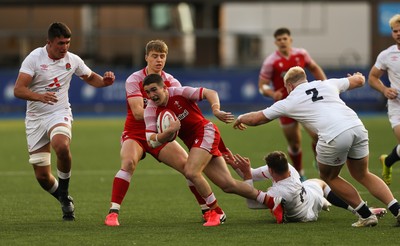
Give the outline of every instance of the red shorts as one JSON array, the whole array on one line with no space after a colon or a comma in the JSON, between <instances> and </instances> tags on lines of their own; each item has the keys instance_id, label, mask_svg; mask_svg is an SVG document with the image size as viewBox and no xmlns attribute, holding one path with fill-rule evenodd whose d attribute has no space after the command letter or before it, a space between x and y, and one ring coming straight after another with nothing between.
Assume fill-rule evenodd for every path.
<instances>
[{"instance_id":1,"label":"red shorts","mask_svg":"<svg viewBox=\"0 0 400 246\"><path fill-rule=\"evenodd\" d=\"M227 151L225 146L220 136L220 132L216 125L210 122L202 128L197 130L193 133L191 138L184 140L185 143L189 149L196 147L201 148L206 150L215 157L222 156L222 152Z\"/></svg>"},{"instance_id":2,"label":"red shorts","mask_svg":"<svg viewBox=\"0 0 400 246\"><path fill-rule=\"evenodd\" d=\"M125 140L130 139L136 141L142 148L144 152L143 153L143 157L142 155L141 159L144 159L146 155L146 152L150 154L156 159L158 160L158 157L159 153L161 150L167 143L165 143L159 147L153 148L148 145L146 138L146 137L143 133L143 136L138 136L140 135L136 134L126 131L125 130L122 134L121 139L121 145Z\"/></svg>"},{"instance_id":3,"label":"red shorts","mask_svg":"<svg viewBox=\"0 0 400 246\"><path fill-rule=\"evenodd\" d=\"M296 120L288 117L280 117L279 120L280 120L280 124L283 126L285 125L289 125L294 123L297 122Z\"/></svg>"}]
</instances>

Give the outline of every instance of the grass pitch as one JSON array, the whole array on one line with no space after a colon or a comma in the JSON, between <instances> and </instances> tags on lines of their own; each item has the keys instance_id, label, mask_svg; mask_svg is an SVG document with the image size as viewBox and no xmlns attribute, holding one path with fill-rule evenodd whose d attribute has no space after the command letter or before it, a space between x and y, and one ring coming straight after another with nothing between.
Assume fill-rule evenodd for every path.
<instances>
[{"instance_id":1,"label":"grass pitch","mask_svg":"<svg viewBox=\"0 0 400 246\"><path fill-rule=\"evenodd\" d=\"M35 179L28 160L23 119L0 121L0 153L1 158L0 171L0 245L250 245L397 245L400 228L394 227L395 221L391 214L387 214L375 228L352 228L351 224L358 219L348 211L333 207L330 212L321 212L319 221L310 223L292 223L280 225L274 224L272 217L267 210L251 210L246 207L244 199L238 196L224 193L215 186L213 188L221 206L227 214L227 222L219 227L207 228L202 226L200 209L186 185L185 179L175 171L157 162L149 154L138 166L120 213L120 227L110 228L102 224L108 211L113 178L120 166L119 156L120 146L119 140L124 122L123 118L89 119L77 118L74 123L72 147L73 165L70 192L75 200L76 222L63 222L61 218L61 210L57 201L41 189ZM225 142L232 151L251 158L253 167L261 166L263 156L271 150L286 150L286 144L277 121L266 125L250 128L243 132L232 129L231 125L218 124ZM370 141L370 170L380 176L381 168L377 157L392 150L396 143L386 116L361 118L369 131ZM318 177L317 171L313 168L311 146L309 137L303 133L304 167L308 178ZM350 178L346 168L341 174L353 183L370 206L384 206ZM394 167L392 190L395 196L400 200L400 167L397 163ZM266 189L270 183L258 183L257 188ZM52 158L53 170L55 174L55 159Z\"/></svg>"}]
</instances>

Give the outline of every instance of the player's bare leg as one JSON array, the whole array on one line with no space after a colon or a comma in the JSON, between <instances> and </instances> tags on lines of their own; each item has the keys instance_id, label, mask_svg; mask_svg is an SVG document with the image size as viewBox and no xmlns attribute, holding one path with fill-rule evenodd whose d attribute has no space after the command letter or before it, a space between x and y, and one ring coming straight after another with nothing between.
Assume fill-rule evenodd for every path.
<instances>
[{"instance_id":1,"label":"player's bare leg","mask_svg":"<svg viewBox=\"0 0 400 246\"><path fill-rule=\"evenodd\" d=\"M111 198L111 205L109 211L109 213L106 218L105 223L108 226L119 226L119 222L118 219L120 207L125 196L129 188L132 176L140 159L142 158L143 154L143 150L141 146L135 141L131 139L128 139L123 142L120 153L121 163L121 168L114 177Z\"/></svg>"},{"instance_id":2,"label":"player's bare leg","mask_svg":"<svg viewBox=\"0 0 400 246\"><path fill-rule=\"evenodd\" d=\"M160 152L158 158L162 162L171 167L179 172L184 175L184 170L188 157L186 150L182 148L182 147L177 141L172 141L165 146ZM209 209L204 198L200 195L195 186L191 181L187 179L187 183L190 190L195 197L202 211L203 216ZM175 153L172 156L171 153Z\"/></svg>"},{"instance_id":3,"label":"player's bare leg","mask_svg":"<svg viewBox=\"0 0 400 246\"><path fill-rule=\"evenodd\" d=\"M219 206L210 186L207 181L203 176L202 173L204 169L210 161L212 157L210 153L203 149L194 147L190 149L189 155L184 171L186 178L190 180L195 186L200 195L205 199L207 205L210 209L207 213L207 221L203 226L216 226L221 223L219 214L223 213L222 209Z\"/></svg>"},{"instance_id":4,"label":"player's bare leg","mask_svg":"<svg viewBox=\"0 0 400 246\"><path fill-rule=\"evenodd\" d=\"M288 154L292 161L293 165L295 168L299 173L302 179L305 179L302 161L301 137L301 132L300 125L297 121L287 125L282 126L282 128L283 132L288 144Z\"/></svg>"},{"instance_id":5,"label":"player's bare leg","mask_svg":"<svg viewBox=\"0 0 400 246\"><path fill-rule=\"evenodd\" d=\"M69 194L69 184L71 175L72 157L70 149L70 137L65 135L62 133L56 133L58 126L63 127L67 127L62 125L57 125L50 131L54 134L51 139L51 146L55 152L57 157L57 166L58 184L59 182L58 190L59 200L61 204L63 213L63 219L71 221L75 219L74 209L75 210L73 198Z\"/></svg>"}]
</instances>

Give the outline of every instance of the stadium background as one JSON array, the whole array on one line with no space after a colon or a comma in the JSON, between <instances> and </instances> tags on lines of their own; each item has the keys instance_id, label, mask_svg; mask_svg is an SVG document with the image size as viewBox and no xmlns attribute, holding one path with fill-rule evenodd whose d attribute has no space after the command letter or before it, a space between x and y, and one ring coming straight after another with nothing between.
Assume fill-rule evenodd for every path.
<instances>
[{"instance_id":1,"label":"stadium background","mask_svg":"<svg viewBox=\"0 0 400 246\"><path fill-rule=\"evenodd\" d=\"M258 94L257 84L259 68L265 56L274 51L273 33L276 28L285 26L291 29L295 47L304 47L323 68L329 77L342 77L349 73L360 71L367 75L378 53L392 43L390 32L387 22L391 15L400 12L400 4L393 1L304 1L300 2L288 1L162 1L69 1L68 5L49 1L4 1L0 2L0 61L0 112L2 117L15 117L23 116L26 102L13 97L13 87L20 64L26 55L35 48L45 44L48 25L54 21L61 21L69 25L73 33L71 51L78 54L96 71L101 73L107 69L115 72L118 81L111 87L97 90L74 78L71 85L70 97L75 115L85 114L96 115L125 115L125 100L124 81L132 72L144 67L144 46L150 39L164 39L170 48L165 70L173 75L185 85L210 87L218 91L225 109L240 111L263 108L273 101ZM358 112L385 112L385 99L367 85L361 89L343 94L343 99Z\"/></svg>"}]
</instances>

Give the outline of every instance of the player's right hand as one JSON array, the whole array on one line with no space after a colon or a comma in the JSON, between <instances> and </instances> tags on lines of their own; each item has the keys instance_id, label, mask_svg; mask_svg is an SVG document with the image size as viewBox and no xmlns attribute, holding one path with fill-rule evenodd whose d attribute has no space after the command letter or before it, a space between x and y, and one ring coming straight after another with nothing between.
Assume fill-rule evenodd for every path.
<instances>
[{"instance_id":1,"label":"player's right hand","mask_svg":"<svg viewBox=\"0 0 400 246\"><path fill-rule=\"evenodd\" d=\"M42 102L46 104L53 105L58 102L57 96L56 96L55 92L47 92L43 94L42 93L39 99Z\"/></svg>"}]
</instances>

